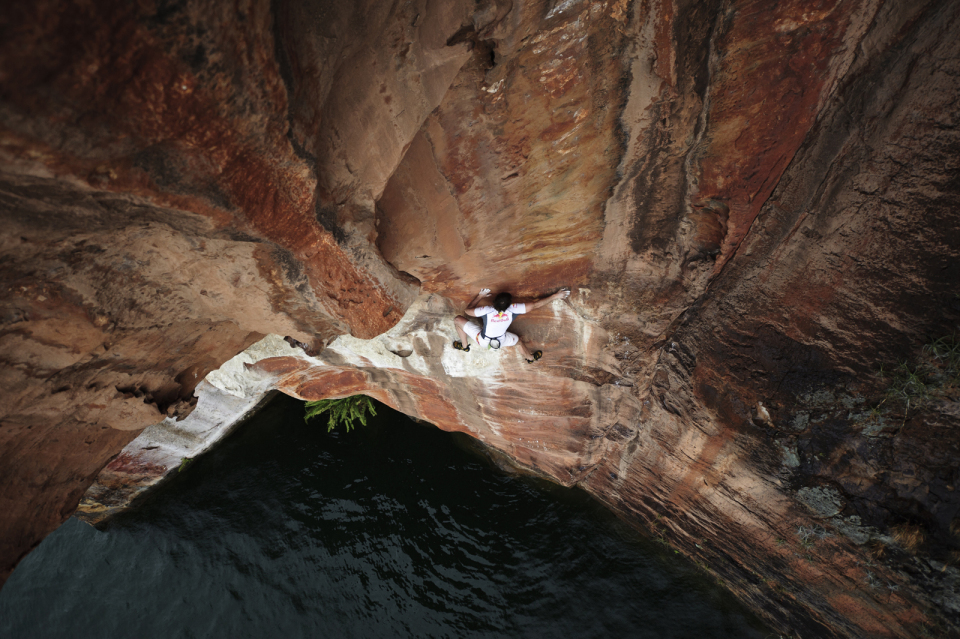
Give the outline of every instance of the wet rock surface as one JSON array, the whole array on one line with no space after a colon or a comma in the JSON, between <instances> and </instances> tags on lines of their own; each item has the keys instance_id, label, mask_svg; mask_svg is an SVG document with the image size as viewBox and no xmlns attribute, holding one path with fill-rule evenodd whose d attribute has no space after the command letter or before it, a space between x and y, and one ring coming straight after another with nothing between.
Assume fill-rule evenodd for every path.
<instances>
[{"instance_id":1,"label":"wet rock surface","mask_svg":"<svg viewBox=\"0 0 960 639\"><path fill-rule=\"evenodd\" d=\"M530 471L586 489L621 515L692 557L783 632L804 637L952 636L960 626L956 573L960 548L957 392L946 383L934 401L912 407L886 400L879 369L917 360L926 344L958 331L960 266L960 132L960 9L952 2L603 2L278 2L15 3L0 10L0 265L0 361L7 399L0 411L0 487L4 575L84 498L85 513L123 503L172 468L177 456L134 440L140 430L206 410L194 392L208 373L270 333L279 351L247 361L264 385L307 400L365 393L442 429L468 432ZM537 298L569 284L574 295L516 320L515 331L546 355L531 366L517 352L453 351L453 317L482 285Z\"/></svg>"}]
</instances>

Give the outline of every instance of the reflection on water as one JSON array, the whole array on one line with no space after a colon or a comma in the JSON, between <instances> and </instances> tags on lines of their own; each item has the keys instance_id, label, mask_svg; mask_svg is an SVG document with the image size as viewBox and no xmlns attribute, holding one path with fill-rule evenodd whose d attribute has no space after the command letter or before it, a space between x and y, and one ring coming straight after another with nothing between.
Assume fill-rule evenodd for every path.
<instances>
[{"instance_id":1,"label":"reflection on water","mask_svg":"<svg viewBox=\"0 0 960 639\"><path fill-rule=\"evenodd\" d=\"M504 474L456 443L456 437L415 423L383 406L367 428L327 434L323 418L305 426L300 402L281 396L216 450L194 462L137 510L117 517L105 532L71 519L25 559L0 593L0 637L636 637L655 638L764 637L764 629L729 597L688 564L639 539L582 492Z\"/></svg>"}]
</instances>

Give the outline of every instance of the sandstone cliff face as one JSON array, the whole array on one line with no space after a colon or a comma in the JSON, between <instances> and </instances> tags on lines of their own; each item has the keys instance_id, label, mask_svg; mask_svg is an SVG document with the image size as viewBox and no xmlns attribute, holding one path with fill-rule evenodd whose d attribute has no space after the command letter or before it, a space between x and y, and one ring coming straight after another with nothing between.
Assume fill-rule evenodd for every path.
<instances>
[{"instance_id":1,"label":"sandstone cliff face","mask_svg":"<svg viewBox=\"0 0 960 639\"><path fill-rule=\"evenodd\" d=\"M4 573L70 513L102 467L111 462L83 504L90 514L111 490L153 481L167 471L135 437L145 426L188 416L206 374L268 333L292 338L248 361L259 385L308 399L366 393L416 417L474 435L525 468L587 490L620 514L689 554L784 632L801 636L947 636L960 626L956 568L960 426L954 394L914 411L883 402L878 366L917 359L924 344L958 329L960 271L958 98L960 89L960 10L955 3L828 0L821 2L420 2L391 4L321 2L43 3L4 8L0 20L0 139L3 284L0 347L8 398L0 412ZM482 285L538 297L571 284L574 296L516 320L516 331L546 354L530 366L515 353L453 352L453 317ZM900 525L920 526L928 540L915 556L897 547L890 532Z\"/></svg>"}]
</instances>

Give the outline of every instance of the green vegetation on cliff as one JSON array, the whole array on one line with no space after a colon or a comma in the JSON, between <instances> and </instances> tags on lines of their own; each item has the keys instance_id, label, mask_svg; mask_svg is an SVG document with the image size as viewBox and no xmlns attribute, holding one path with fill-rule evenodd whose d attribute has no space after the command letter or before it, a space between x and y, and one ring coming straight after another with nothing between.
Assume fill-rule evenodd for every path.
<instances>
[{"instance_id":1,"label":"green vegetation on cliff","mask_svg":"<svg viewBox=\"0 0 960 639\"><path fill-rule=\"evenodd\" d=\"M364 395L357 395L339 399L326 399L315 401L309 401L305 403L305 422L325 412L329 412L328 427L328 432L332 431L338 425L345 425L348 432L353 428L354 420L358 419L362 425L366 426L367 410L372 415L376 416L376 411L370 398Z\"/></svg>"},{"instance_id":2,"label":"green vegetation on cliff","mask_svg":"<svg viewBox=\"0 0 960 639\"><path fill-rule=\"evenodd\" d=\"M902 362L891 371L880 370L881 379L890 381L885 396L891 403L904 405L906 412L912 408L919 408L928 401L952 397L960 387L960 336L955 335L940 338L927 344L923 348L921 357L912 366L906 362Z\"/></svg>"}]
</instances>

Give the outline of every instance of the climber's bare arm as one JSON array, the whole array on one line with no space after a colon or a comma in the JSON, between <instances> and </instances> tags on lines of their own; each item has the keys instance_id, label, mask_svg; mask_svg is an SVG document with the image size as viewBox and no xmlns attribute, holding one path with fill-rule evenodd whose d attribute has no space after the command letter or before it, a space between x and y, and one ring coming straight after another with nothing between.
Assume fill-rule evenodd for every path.
<instances>
[{"instance_id":1,"label":"climber's bare arm","mask_svg":"<svg viewBox=\"0 0 960 639\"><path fill-rule=\"evenodd\" d=\"M524 302L526 309L526 313L536 309L551 303L556 300L567 298L570 294L570 288L564 287L555 293L542 299L530 302Z\"/></svg>"},{"instance_id":2,"label":"climber's bare arm","mask_svg":"<svg viewBox=\"0 0 960 639\"><path fill-rule=\"evenodd\" d=\"M480 300L484 299L490 296L490 289L484 288L478 293L468 305L468 308L465 310L465 314L472 317L477 317L473 310L479 306Z\"/></svg>"}]
</instances>

